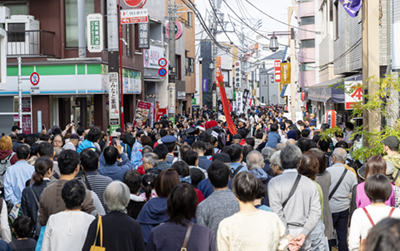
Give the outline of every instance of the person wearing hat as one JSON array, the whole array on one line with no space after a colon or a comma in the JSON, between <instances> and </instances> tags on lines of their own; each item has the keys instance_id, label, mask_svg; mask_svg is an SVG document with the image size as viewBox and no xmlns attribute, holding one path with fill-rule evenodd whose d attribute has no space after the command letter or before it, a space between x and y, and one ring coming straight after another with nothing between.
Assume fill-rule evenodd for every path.
<instances>
[{"instance_id":1,"label":"person wearing hat","mask_svg":"<svg viewBox=\"0 0 400 251\"><path fill-rule=\"evenodd\" d=\"M21 131L22 129L18 126L14 125L13 127L12 125L11 132L15 132L13 133L18 134L23 131Z\"/></svg>"},{"instance_id":2,"label":"person wearing hat","mask_svg":"<svg viewBox=\"0 0 400 251\"><path fill-rule=\"evenodd\" d=\"M78 144L80 139L78 134L74 133L73 133L70 135L69 142L66 143L63 147L64 150L75 150L76 152Z\"/></svg>"},{"instance_id":3,"label":"person wearing hat","mask_svg":"<svg viewBox=\"0 0 400 251\"><path fill-rule=\"evenodd\" d=\"M174 151L176 148L176 143L177 139L175 136L169 135L162 138L161 139L161 140L166 147L167 147L168 151L166 162L171 165L178 160L178 158L174 156Z\"/></svg>"},{"instance_id":4,"label":"person wearing hat","mask_svg":"<svg viewBox=\"0 0 400 251\"><path fill-rule=\"evenodd\" d=\"M190 128L186 130L187 140L186 138L185 143L189 144L190 145L191 145L196 141L198 132L198 129L194 128L195 127L190 127Z\"/></svg>"},{"instance_id":5,"label":"person wearing hat","mask_svg":"<svg viewBox=\"0 0 400 251\"><path fill-rule=\"evenodd\" d=\"M387 155L383 156L385 160L391 162L395 167L395 169L393 173L393 182L397 185L395 186L400 186L400 154L398 153L399 145L399 140L397 137L393 136L388 136L388 137L381 141L381 142L384 146L384 150Z\"/></svg>"}]
</instances>

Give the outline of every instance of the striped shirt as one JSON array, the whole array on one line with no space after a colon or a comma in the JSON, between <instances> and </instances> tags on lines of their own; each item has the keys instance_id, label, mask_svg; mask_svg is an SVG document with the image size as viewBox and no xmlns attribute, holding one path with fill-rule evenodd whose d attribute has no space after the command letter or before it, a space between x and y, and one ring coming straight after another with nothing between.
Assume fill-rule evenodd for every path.
<instances>
[{"instance_id":1,"label":"striped shirt","mask_svg":"<svg viewBox=\"0 0 400 251\"><path fill-rule=\"evenodd\" d=\"M102 204L107 213L108 209L105 203L104 202L103 194L106 187L113 181L110 177L101 175L97 172L95 171L91 171L93 172L88 172L86 175L87 182L89 183L90 187L89 189L96 193Z\"/></svg>"}]
</instances>

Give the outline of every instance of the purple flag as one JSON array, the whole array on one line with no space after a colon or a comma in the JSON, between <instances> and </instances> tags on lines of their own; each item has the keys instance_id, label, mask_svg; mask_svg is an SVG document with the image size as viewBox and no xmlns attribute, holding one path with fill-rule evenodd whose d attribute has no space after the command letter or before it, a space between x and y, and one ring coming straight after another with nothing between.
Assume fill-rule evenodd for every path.
<instances>
[{"instance_id":1,"label":"purple flag","mask_svg":"<svg viewBox=\"0 0 400 251\"><path fill-rule=\"evenodd\" d=\"M202 90L203 92L207 92L208 90L208 85L209 79L205 78L203 78L202 81Z\"/></svg>"},{"instance_id":2,"label":"purple flag","mask_svg":"<svg viewBox=\"0 0 400 251\"><path fill-rule=\"evenodd\" d=\"M344 8L347 13L352 17L356 17L358 14L362 6L362 1L364 0L340 0L340 1Z\"/></svg>"}]
</instances>

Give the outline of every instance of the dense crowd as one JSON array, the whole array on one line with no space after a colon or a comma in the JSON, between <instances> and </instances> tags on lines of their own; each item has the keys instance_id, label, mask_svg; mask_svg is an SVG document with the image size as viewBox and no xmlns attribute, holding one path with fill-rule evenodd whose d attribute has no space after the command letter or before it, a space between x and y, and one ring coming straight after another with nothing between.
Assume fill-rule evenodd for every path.
<instances>
[{"instance_id":1,"label":"dense crowd","mask_svg":"<svg viewBox=\"0 0 400 251\"><path fill-rule=\"evenodd\" d=\"M13 126L10 134L0 137L0 223L1 231L0 250L52 250L57 251L88 250L191 250L322 250L400 250L398 239L400 232L400 169L399 140L391 135L382 141L386 155L370 157L365 163L353 160L350 154L355 139L354 126L351 122L340 124L342 131L336 131L334 138L322 137L323 131L329 128L328 124L318 125L314 114L309 114L302 106L303 120L290 121L279 106L250 108L246 114L232 114L232 119L238 133L229 131L225 116L203 109L190 114L176 115L174 124L164 116L153 125L138 123L135 127L129 123L109 135L96 127L87 129L73 123L66 126L64 130L57 126L39 133L25 135L18 126Z\"/></svg>"}]
</instances>

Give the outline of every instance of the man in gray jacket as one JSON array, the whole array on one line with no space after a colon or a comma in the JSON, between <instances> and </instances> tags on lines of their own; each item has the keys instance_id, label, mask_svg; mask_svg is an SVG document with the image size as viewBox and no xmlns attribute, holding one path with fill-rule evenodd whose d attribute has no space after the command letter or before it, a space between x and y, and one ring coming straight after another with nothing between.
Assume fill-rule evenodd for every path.
<instances>
[{"instance_id":1,"label":"man in gray jacket","mask_svg":"<svg viewBox=\"0 0 400 251\"><path fill-rule=\"evenodd\" d=\"M289 241L289 250L308 250L311 244L310 239L310 234L316 226L321 215L321 209L319 195L316 184L308 178L297 173L297 168L302 157L301 149L294 145L289 145L282 149L280 155L282 166L284 170L282 174L272 179L269 183L268 188L268 192L270 207L274 212L278 214L284 224L287 228L287 237ZM295 184L298 178L298 184L291 197L289 198L290 193Z\"/></svg>"}]
</instances>

